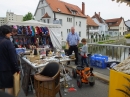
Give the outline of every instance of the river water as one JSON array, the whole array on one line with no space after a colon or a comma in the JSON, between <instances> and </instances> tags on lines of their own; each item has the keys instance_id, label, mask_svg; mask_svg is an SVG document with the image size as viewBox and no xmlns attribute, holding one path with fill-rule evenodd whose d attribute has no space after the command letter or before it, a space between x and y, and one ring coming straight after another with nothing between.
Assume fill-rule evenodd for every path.
<instances>
[{"instance_id":1,"label":"river water","mask_svg":"<svg viewBox=\"0 0 130 97\"><path fill-rule=\"evenodd\" d=\"M96 46L92 45L88 47L88 52L94 54L100 54L105 55L109 57L109 60L122 61L128 57L129 55L129 48L117 47L103 46ZM125 40L121 40L121 41L115 43L112 45L127 45L128 46L125 42Z\"/></svg>"}]
</instances>

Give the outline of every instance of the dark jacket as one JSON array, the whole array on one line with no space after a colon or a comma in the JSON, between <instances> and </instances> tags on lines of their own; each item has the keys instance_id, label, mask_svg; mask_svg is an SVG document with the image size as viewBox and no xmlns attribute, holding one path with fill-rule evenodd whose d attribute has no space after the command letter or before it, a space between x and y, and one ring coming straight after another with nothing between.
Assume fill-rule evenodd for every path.
<instances>
[{"instance_id":1,"label":"dark jacket","mask_svg":"<svg viewBox=\"0 0 130 97\"><path fill-rule=\"evenodd\" d=\"M10 40L11 39L3 38L5 37L0 37L0 43L1 41L0 46L0 71L11 71L18 72L19 71L19 67L17 61L17 57L15 49L13 45Z\"/></svg>"}]
</instances>

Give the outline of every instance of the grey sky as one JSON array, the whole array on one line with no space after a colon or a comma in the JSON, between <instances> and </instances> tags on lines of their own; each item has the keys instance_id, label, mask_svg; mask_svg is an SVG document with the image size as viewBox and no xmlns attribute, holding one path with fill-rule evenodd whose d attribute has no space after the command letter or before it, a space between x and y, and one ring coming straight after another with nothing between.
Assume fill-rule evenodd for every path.
<instances>
[{"instance_id":1,"label":"grey sky","mask_svg":"<svg viewBox=\"0 0 130 97\"><path fill-rule=\"evenodd\" d=\"M112 0L62 0L69 3L74 4L80 7L81 9L82 2L85 2L85 8L86 6L85 10L86 14L90 16L93 16L95 12L99 12L101 13L101 17L105 19L116 18L118 18L122 16L126 20L130 19L130 7L126 6L126 4L122 3L121 4L114 2L116 1L112 2ZM20 15L24 15L28 12L30 11L31 12L34 14L35 11L39 0L0 0L0 17L5 17L7 9L9 11L15 12L13 13Z\"/></svg>"}]
</instances>

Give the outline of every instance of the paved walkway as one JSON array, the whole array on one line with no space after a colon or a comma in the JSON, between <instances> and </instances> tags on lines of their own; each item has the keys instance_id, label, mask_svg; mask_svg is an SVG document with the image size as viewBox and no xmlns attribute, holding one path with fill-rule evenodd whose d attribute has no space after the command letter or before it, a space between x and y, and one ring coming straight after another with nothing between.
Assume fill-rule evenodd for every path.
<instances>
[{"instance_id":1,"label":"paved walkway","mask_svg":"<svg viewBox=\"0 0 130 97\"><path fill-rule=\"evenodd\" d=\"M97 78L96 81L96 85L95 83L94 87L90 87L89 85L83 84L83 86L80 90L77 86L76 79L71 79L73 80L69 81L69 83L74 85L77 90L78 91L73 92L65 93L63 88L61 88L62 97L108 97L108 92L109 86L108 88L109 76L109 70L107 69L103 69L95 67L93 67L94 69L94 73ZM72 63L69 65L65 65L67 69L68 67L69 71L72 71L73 68L77 68L76 67L74 64L74 62L70 62ZM18 97L26 97L22 89L21 90ZM29 92L27 97L36 97L35 94L34 95L31 91ZM56 97L59 97L58 93Z\"/></svg>"},{"instance_id":2,"label":"paved walkway","mask_svg":"<svg viewBox=\"0 0 130 97\"><path fill-rule=\"evenodd\" d=\"M72 80L68 82L70 83L68 84L73 84L75 88L77 91L71 92L66 92L68 93L64 92L63 86L62 88L61 86L61 91L62 97L108 97L108 92L109 88L108 84L109 80L109 70L107 69L103 69L95 67L94 68L94 73L97 78L94 86L92 87L87 84L82 84L82 88L78 88L77 86L76 79L73 79L71 74L71 76ZM77 68L76 67L73 63L74 63L75 62L71 62L72 64L68 65L65 65L67 69L71 72L73 68ZM21 90L18 97L26 97L22 89ZM36 97L35 94L34 94L31 92L29 92L27 97ZM59 97L59 94L57 94L56 97ZM105 75L106 74L108 75Z\"/></svg>"},{"instance_id":3,"label":"paved walkway","mask_svg":"<svg viewBox=\"0 0 130 97\"><path fill-rule=\"evenodd\" d=\"M94 73L96 77L107 82L109 82L109 69L105 68L107 69L102 69L97 67L93 67L94 69ZM70 65L65 65L68 67L74 69L72 68L76 69L76 66L72 64Z\"/></svg>"}]
</instances>

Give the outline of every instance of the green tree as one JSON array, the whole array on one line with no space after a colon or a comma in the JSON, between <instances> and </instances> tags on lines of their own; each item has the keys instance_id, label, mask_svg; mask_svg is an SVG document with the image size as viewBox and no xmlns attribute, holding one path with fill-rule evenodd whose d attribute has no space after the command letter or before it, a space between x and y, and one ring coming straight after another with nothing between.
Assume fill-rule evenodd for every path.
<instances>
[{"instance_id":1,"label":"green tree","mask_svg":"<svg viewBox=\"0 0 130 97\"><path fill-rule=\"evenodd\" d=\"M32 20L33 19L34 20L33 14L30 12L29 12L23 17L23 21Z\"/></svg>"}]
</instances>

